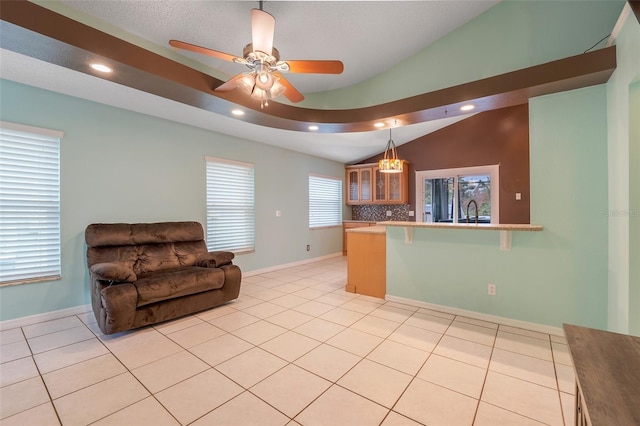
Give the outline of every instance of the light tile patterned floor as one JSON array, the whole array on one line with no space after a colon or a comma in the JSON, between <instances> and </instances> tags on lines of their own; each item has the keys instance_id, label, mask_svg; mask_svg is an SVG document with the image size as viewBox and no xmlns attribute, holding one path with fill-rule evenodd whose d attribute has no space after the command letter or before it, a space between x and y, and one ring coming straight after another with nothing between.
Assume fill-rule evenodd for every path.
<instances>
[{"instance_id":1,"label":"light tile patterned floor","mask_svg":"<svg viewBox=\"0 0 640 426\"><path fill-rule=\"evenodd\" d=\"M346 259L338 257L310 264L244 278L238 301L181 319L113 336L101 335L91 312L0 332L0 418L2 425L297 425L510 425L573 425L574 377L564 338L344 292Z\"/></svg>"}]
</instances>

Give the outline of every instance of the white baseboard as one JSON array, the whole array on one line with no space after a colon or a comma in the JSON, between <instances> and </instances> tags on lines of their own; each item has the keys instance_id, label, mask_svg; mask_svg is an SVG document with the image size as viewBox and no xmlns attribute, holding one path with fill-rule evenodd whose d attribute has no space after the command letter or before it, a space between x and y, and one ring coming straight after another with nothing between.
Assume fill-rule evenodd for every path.
<instances>
[{"instance_id":1,"label":"white baseboard","mask_svg":"<svg viewBox=\"0 0 640 426\"><path fill-rule=\"evenodd\" d=\"M290 263L278 265L270 267L246 272L242 271L243 277L248 277L262 274L279 270L291 267L299 266L324 260L340 256L344 256L342 252L341 252L331 254L312 258Z\"/></svg>"},{"instance_id":2,"label":"white baseboard","mask_svg":"<svg viewBox=\"0 0 640 426\"><path fill-rule=\"evenodd\" d=\"M441 305L390 295L385 295L385 300L438 311L452 314L505 325L559 336L564 336L563 328L530 322L473 311Z\"/></svg>"},{"instance_id":3,"label":"white baseboard","mask_svg":"<svg viewBox=\"0 0 640 426\"><path fill-rule=\"evenodd\" d=\"M90 304L86 304L69 308L28 316L2 321L0 323L0 331L26 326L38 323L75 315L89 312L93 312Z\"/></svg>"}]
</instances>

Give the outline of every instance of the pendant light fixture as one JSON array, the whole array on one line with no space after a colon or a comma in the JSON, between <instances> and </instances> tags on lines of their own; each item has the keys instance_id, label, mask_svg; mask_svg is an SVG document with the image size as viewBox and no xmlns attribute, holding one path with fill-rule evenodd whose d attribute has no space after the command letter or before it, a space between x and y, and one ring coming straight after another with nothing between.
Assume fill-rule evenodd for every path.
<instances>
[{"instance_id":1,"label":"pendant light fixture","mask_svg":"<svg viewBox=\"0 0 640 426\"><path fill-rule=\"evenodd\" d=\"M392 138L392 130L390 126L389 131L390 136L386 146L383 158L378 163L379 171L383 173L401 173L403 170L403 162L398 158L395 144ZM397 121L394 122L397 124Z\"/></svg>"}]
</instances>

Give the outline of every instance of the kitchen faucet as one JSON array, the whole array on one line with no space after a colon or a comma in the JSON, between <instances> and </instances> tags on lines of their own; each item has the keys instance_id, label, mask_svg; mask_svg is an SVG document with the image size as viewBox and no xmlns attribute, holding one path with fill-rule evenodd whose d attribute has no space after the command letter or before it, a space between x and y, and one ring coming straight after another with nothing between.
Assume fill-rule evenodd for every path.
<instances>
[{"instance_id":1,"label":"kitchen faucet","mask_svg":"<svg viewBox=\"0 0 640 426\"><path fill-rule=\"evenodd\" d=\"M470 205L473 203L475 206L475 222L476 226L478 223L478 206L476 201L472 199L469 202L467 205L466 212L466 223L469 223L469 213Z\"/></svg>"}]
</instances>

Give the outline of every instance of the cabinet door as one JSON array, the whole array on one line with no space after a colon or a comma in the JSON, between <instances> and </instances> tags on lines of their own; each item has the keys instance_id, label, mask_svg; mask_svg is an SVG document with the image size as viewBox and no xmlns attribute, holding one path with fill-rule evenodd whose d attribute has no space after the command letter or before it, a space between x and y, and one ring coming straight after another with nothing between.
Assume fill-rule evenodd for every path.
<instances>
[{"instance_id":1,"label":"cabinet door","mask_svg":"<svg viewBox=\"0 0 640 426\"><path fill-rule=\"evenodd\" d=\"M360 200L358 201L365 202L372 202L372 195L371 191L372 187L372 169L360 169Z\"/></svg>"},{"instance_id":2,"label":"cabinet door","mask_svg":"<svg viewBox=\"0 0 640 426\"><path fill-rule=\"evenodd\" d=\"M383 202L387 200L387 177L385 173L380 173L379 169L375 169L374 174L374 202Z\"/></svg>"},{"instance_id":3,"label":"cabinet door","mask_svg":"<svg viewBox=\"0 0 640 426\"><path fill-rule=\"evenodd\" d=\"M403 173L394 173L392 174L388 174L388 185L387 200L393 202L398 202L402 201L403 197L402 193L403 185Z\"/></svg>"},{"instance_id":4,"label":"cabinet door","mask_svg":"<svg viewBox=\"0 0 640 426\"><path fill-rule=\"evenodd\" d=\"M348 187L347 202L358 202L360 195L360 189L359 170L356 169L348 171L347 183Z\"/></svg>"}]
</instances>

